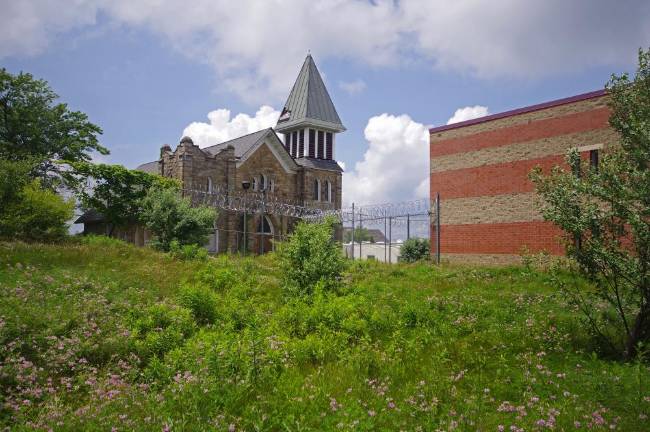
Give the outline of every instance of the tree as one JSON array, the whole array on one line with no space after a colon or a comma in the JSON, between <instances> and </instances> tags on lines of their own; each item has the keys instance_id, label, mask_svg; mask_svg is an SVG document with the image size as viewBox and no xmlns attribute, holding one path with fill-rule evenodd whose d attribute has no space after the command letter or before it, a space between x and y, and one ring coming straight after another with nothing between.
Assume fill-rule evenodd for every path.
<instances>
[{"instance_id":1,"label":"tree","mask_svg":"<svg viewBox=\"0 0 650 432\"><path fill-rule=\"evenodd\" d=\"M30 179L29 174L33 164L26 162L13 162L0 159L0 214L0 237L36 241L53 241L66 237L68 228L67 223L73 215L74 200L65 200L58 194L47 188L43 188L39 179Z\"/></svg>"},{"instance_id":2,"label":"tree","mask_svg":"<svg viewBox=\"0 0 650 432\"><path fill-rule=\"evenodd\" d=\"M531 176L543 201L542 212L546 220L552 221L566 233L566 254L574 260L580 273L590 280L595 288L593 292L574 288L569 290L570 297L585 314L593 330L613 349L629 360L636 355L638 344L650 342L650 51L640 50L637 74L632 80L627 74L612 77L607 85L611 110L610 124L619 134L621 144L612 146L603 153L596 169L589 167L576 151L570 152L566 159L571 169L554 168L549 176L543 175L540 169L536 169Z\"/></svg>"},{"instance_id":3,"label":"tree","mask_svg":"<svg viewBox=\"0 0 650 432\"><path fill-rule=\"evenodd\" d=\"M359 243L365 241L374 241L367 228L356 228L354 231L354 242ZM346 243L352 242L352 230L348 228L345 232L345 237L344 239Z\"/></svg>"},{"instance_id":4,"label":"tree","mask_svg":"<svg viewBox=\"0 0 650 432\"><path fill-rule=\"evenodd\" d=\"M411 263L418 261L423 260L428 258L430 254L430 243L428 239L409 238L405 241L401 247L400 252L400 259L406 262Z\"/></svg>"},{"instance_id":5,"label":"tree","mask_svg":"<svg viewBox=\"0 0 650 432\"><path fill-rule=\"evenodd\" d=\"M13 161L32 159L36 160L31 175L42 178L48 185L64 170L59 162L64 161L77 162L90 160L92 151L107 155L109 151L99 144L97 137L103 132L99 127L89 122L86 114L78 111L71 111L65 103L55 103L59 96L53 92L46 81L35 79L31 74L23 73L13 75L2 68L0 72L0 158Z\"/></svg>"},{"instance_id":6,"label":"tree","mask_svg":"<svg viewBox=\"0 0 650 432\"><path fill-rule=\"evenodd\" d=\"M151 187L170 188L178 188L178 183L174 180L136 170L131 170L119 165L94 164L86 162L73 162L72 171L66 175L75 179L69 183L74 185L77 194L84 208L93 209L102 214L109 225L109 237L113 233L115 228L140 221L142 201Z\"/></svg>"},{"instance_id":7,"label":"tree","mask_svg":"<svg viewBox=\"0 0 650 432\"><path fill-rule=\"evenodd\" d=\"M157 246L164 251L169 251L172 244L176 242L181 245L205 245L207 237L213 228L217 213L213 208L201 206L193 207L189 199L182 197L177 189L153 187L148 192L141 202L142 209L140 219L146 226L154 234Z\"/></svg>"},{"instance_id":8,"label":"tree","mask_svg":"<svg viewBox=\"0 0 650 432\"><path fill-rule=\"evenodd\" d=\"M279 244L279 254L285 290L291 295L299 296L312 294L317 284L326 289L332 289L337 285L345 265L345 260L339 245L333 239L335 220L327 219L321 223L312 223L300 222L287 241Z\"/></svg>"}]
</instances>

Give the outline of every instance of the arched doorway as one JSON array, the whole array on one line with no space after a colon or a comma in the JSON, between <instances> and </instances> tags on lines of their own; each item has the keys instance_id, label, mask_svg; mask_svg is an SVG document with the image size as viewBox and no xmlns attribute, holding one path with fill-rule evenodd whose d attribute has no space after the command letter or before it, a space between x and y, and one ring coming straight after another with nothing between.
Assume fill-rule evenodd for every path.
<instances>
[{"instance_id":1,"label":"arched doorway","mask_svg":"<svg viewBox=\"0 0 650 432\"><path fill-rule=\"evenodd\" d=\"M274 232L274 228L271 219L267 216L259 216L256 226L257 227L256 232L258 251L261 254L272 251L273 249L273 243L272 241Z\"/></svg>"}]
</instances>

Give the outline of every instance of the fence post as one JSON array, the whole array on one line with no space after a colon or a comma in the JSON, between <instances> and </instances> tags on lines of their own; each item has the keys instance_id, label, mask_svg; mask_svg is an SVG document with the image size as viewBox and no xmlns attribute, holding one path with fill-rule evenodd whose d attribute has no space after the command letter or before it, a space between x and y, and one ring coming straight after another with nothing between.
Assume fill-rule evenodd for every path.
<instances>
[{"instance_id":1,"label":"fence post","mask_svg":"<svg viewBox=\"0 0 650 432\"><path fill-rule=\"evenodd\" d=\"M353 201L352 206L352 218L351 239L351 257L354 261L354 248L355 250L354 244L355 224L355 210L354 208L355 206Z\"/></svg>"},{"instance_id":2,"label":"fence post","mask_svg":"<svg viewBox=\"0 0 650 432\"><path fill-rule=\"evenodd\" d=\"M363 221L362 216L363 216L361 211L360 209L359 222L359 230L360 234L359 247L359 259L362 260L362 245L363 225Z\"/></svg>"},{"instance_id":3,"label":"fence post","mask_svg":"<svg viewBox=\"0 0 650 432\"><path fill-rule=\"evenodd\" d=\"M388 224L386 220L386 216L384 216L384 261L385 263L387 258L386 254L386 243L388 232Z\"/></svg>"},{"instance_id":4,"label":"fence post","mask_svg":"<svg viewBox=\"0 0 650 432\"><path fill-rule=\"evenodd\" d=\"M407 240L410 239L410 214L407 214Z\"/></svg>"},{"instance_id":5,"label":"fence post","mask_svg":"<svg viewBox=\"0 0 650 432\"><path fill-rule=\"evenodd\" d=\"M388 218L389 224L389 239L388 258L388 262L391 263L392 263L392 217L390 217Z\"/></svg>"}]
</instances>

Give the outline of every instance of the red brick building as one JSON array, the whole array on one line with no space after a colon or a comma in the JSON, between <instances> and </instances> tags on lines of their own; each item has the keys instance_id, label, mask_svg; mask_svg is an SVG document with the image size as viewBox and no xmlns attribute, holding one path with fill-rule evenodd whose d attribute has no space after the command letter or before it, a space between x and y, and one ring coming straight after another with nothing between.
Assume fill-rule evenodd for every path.
<instances>
[{"instance_id":1,"label":"red brick building","mask_svg":"<svg viewBox=\"0 0 650 432\"><path fill-rule=\"evenodd\" d=\"M605 91L596 91L458 123L430 129L430 188L432 201L437 191L441 198L441 253L443 260L455 262L505 263L518 261L524 251L531 253L544 251L554 254L562 254L561 232L549 222L544 221L539 211L539 202L527 174L538 165L546 171L556 165L562 165L567 151L572 148L578 148L584 158L589 158L597 165L599 150L617 141L616 133L608 126L609 111Z\"/></svg>"}]
</instances>

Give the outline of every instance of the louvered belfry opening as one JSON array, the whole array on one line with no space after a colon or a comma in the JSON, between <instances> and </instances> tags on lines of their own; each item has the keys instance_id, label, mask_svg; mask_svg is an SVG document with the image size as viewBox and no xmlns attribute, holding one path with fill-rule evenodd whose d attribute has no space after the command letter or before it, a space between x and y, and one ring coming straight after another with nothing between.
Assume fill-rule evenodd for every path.
<instances>
[{"instance_id":1,"label":"louvered belfry opening","mask_svg":"<svg viewBox=\"0 0 650 432\"><path fill-rule=\"evenodd\" d=\"M314 129L310 129L309 132L309 145L308 156L312 158L316 156L315 146L316 140L316 132Z\"/></svg>"}]
</instances>

